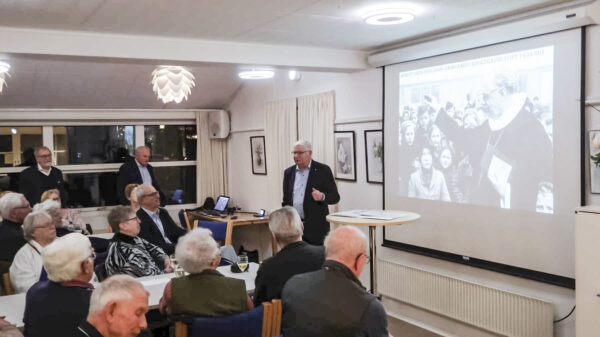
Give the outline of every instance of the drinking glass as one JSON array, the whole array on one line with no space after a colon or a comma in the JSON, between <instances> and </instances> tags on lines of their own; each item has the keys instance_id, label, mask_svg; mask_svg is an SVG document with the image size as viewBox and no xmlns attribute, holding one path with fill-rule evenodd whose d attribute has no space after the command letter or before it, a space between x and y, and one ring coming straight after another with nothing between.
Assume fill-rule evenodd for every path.
<instances>
[{"instance_id":1,"label":"drinking glass","mask_svg":"<svg viewBox=\"0 0 600 337\"><path fill-rule=\"evenodd\" d=\"M238 262L237 264L239 268L241 271L245 271L247 269L248 265L248 256L246 255L241 255L239 256L238 257Z\"/></svg>"}]
</instances>

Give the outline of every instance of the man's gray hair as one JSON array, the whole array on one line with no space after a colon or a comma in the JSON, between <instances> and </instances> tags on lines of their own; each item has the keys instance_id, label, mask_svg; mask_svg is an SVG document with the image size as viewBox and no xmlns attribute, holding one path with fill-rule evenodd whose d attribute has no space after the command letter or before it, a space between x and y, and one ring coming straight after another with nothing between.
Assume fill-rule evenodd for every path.
<instances>
[{"instance_id":1,"label":"man's gray hair","mask_svg":"<svg viewBox=\"0 0 600 337\"><path fill-rule=\"evenodd\" d=\"M107 217L107 220L114 234L120 232L120 224L130 219L132 214L136 213L128 206L119 205L111 209Z\"/></svg>"},{"instance_id":2,"label":"man's gray hair","mask_svg":"<svg viewBox=\"0 0 600 337\"><path fill-rule=\"evenodd\" d=\"M0 198L0 215L7 219L9 216L11 211L15 208L22 206L22 198L24 198L23 194L13 192L9 192Z\"/></svg>"},{"instance_id":3,"label":"man's gray hair","mask_svg":"<svg viewBox=\"0 0 600 337\"><path fill-rule=\"evenodd\" d=\"M309 141L304 139L300 139L293 144L293 147L300 146L302 146L305 150L306 151L312 151L312 145Z\"/></svg>"},{"instance_id":4,"label":"man's gray hair","mask_svg":"<svg viewBox=\"0 0 600 337\"><path fill-rule=\"evenodd\" d=\"M24 220L22 227L23 231L24 238L27 242L33 239L33 234L35 230L37 225L50 220L52 221L52 217L46 212L42 211L34 211L29 213Z\"/></svg>"},{"instance_id":5,"label":"man's gray hair","mask_svg":"<svg viewBox=\"0 0 600 337\"><path fill-rule=\"evenodd\" d=\"M45 212L52 216L56 212L60 210L61 206L61 204L57 201L50 199L48 199L40 203L34 205L33 210L34 211Z\"/></svg>"},{"instance_id":6,"label":"man's gray hair","mask_svg":"<svg viewBox=\"0 0 600 337\"><path fill-rule=\"evenodd\" d=\"M90 301L89 313L91 314L99 312L111 301L120 301L132 299L132 293L139 290L146 292L148 294L141 283L131 276L122 274L109 277L99 284L92 293Z\"/></svg>"},{"instance_id":7,"label":"man's gray hair","mask_svg":"<svg viewBox=\"0 0 600 337\"><path fill-rule=\"evenodd\" d=\"M41 147L36 148L34 152L34 156L36 156L36 158L41 150L45 150L49 151L52 156L52 150L49 148L45 146L41 146Z\"/></svg>"},{"instance_id":8,"label":"man's gray hair","mask_svg":"<svg viewBox=\"0 0 600 337\"><path fill-rule=\"evenodd\" d=\"M329 232L324 241L326 258L332 257L353 258L366 251L367 243L368 242L366 236L362 231L355 227L346 225L337 228Z\"/></svg>"},{"instance_id":9,"label":"man's gray hair","mask_svg":"<svg viewBox=\"0 0 600 337\"><path fill-rule=\"evenodd\" d=\"M81 263L86 259L91 258L92 250L90 241L85 235L78 233L70 233L53 241L53 242L44 248L42 254L44 267L50 280L56 282L64 282L72 280L81 274Z\"/></svg>"},{"instance_id":10,"label":"man's gray hair","mask_svg":"<svg viewBox=\"0 0 600 337\"><path fill-rule=\"evenodd\" d=\"M189 232L179 239L175 251L175 256L179 264L187 273L196 274L201 272L209 267L214 259L220 252L218 245L212 236L212 232L210 230L203 228L197 228Z\"/></svg>"},{"instance_id":11,"label":"man's gray hair","mask_svg":"<svg viewBox=\"0 0 600 337\"><path fill-rule=\"evenodd\" d=\"M291 206L286 206L273 212L269 216L269 227L271 231L282 245L286 245L299 239L303 234L301 219L296 209Z\"/></svg>"},{"instance_id":12,"label":"man's gray hair","mask_svg":"<svg viewBox=\"0 0 600 337\"><path fill-rule=\"evenodd\" d=\"M139 203L140 199L145 196L148 189L149 190L150 188L154 189L154 187L152 185L148 184L144 184L137 186L134 190L135 197Z\"/></svg>"},{"instance_id":13,"label":"man's gray hair","mask_svg":"<svg viewBox=\"0 0 600 337\"><path fill-rule=\"evenodd\" d=\"M135 154L137 155L139 151L143 149L148 149L146 150L150 151L150 148L147 146L140 146L135 149Z\"/></svg>"}]
</instances>

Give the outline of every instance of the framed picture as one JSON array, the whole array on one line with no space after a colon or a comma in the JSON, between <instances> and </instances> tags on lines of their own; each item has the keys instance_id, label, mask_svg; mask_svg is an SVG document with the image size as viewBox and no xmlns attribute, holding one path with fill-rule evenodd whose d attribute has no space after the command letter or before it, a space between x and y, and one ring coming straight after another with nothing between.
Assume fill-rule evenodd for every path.
<instances>
[{"instance_id":1,"label":"framed picture","mask_svg":"<svg viewBox=\"0 0 600 337\"><path fill-rule=\"evenodd\" d=\"M600 194L600 130L589 130L589 152L590 174L590 189L591 193Z\"/></svg>"},{"instance_id":2,"label":"framed picture","mask_svg":"<svg viewBox=\"0 0 600 337\"><path fill-rule=\"evenodd\" d=\"M336 179L341 180L356 181L356 168L355 145L354 131L334 131L335 141L336 171Z\"/></svg>"},{"instance_id":3,"label":"framed picture","mask_svg":"<svg viewBox=\"0 0 600 337\"><path fill-rule=\"evenodd\" d=\"M364 130L366 165L366 172L367 182L372 183L376 183L383 184L383 145L382 130Z\"/></svg>"},{"instance_id":4,"label":"framed picture","mask_svg":"<svg viewBox=\"0 0 600 337\"><path fill-rule=\"evenodd\" d=\"M266 175L267 173L266 159L265 142L265 136L254 136L250 138L251 151L252 165L252 173L258 175Z\"/></svg>"}]
</instances>

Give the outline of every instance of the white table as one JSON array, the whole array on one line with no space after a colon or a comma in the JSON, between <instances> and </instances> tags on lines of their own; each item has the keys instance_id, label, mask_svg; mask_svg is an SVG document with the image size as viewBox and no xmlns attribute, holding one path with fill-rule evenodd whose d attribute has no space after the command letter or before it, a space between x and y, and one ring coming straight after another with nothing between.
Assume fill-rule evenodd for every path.
<instances>
[{"instance_id":1,"label":"white table","mask_svg":"<svg viewBox=\"0 0 600 337\"><path fill-rule=\"evenodd\" d=\"M20 328L24 325L22 321L25 307L25 293L6 296L0 296L0 316L6 316L6 320ZM175 277L174 273L137 278L149 293L149 297L148 302L149 308L157 308L164 291L165 286L171 278ZM245 280L247 293L253 292L255 287L255 279L259 265L252 262L249 265L249 272L237 273L232 273L229 266L218 267L217 270L224 275L228 277Z\"/></svg>"},{"instance_id":2,"label":"white table","mask_svg":"<svg viewBox=\"0 0 600 337\"><path fill-rule=\"evenodd\" d=\"M99 233L97 234L93 234L89 236L94 237L110 240L114 235L114 233Z\"/></svg>"}]
</instances>

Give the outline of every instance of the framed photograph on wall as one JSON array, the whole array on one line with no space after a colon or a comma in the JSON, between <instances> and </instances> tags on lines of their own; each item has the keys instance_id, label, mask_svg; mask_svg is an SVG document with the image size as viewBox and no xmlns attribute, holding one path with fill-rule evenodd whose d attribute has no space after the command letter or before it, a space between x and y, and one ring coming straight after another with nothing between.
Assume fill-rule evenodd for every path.
<instances>
[{"instance_id":1,"label":"framed photograph on wall","mask_svg":"<svg viewBox=\"0 0 600 337\"><path fill-rule=\"evenodd\" d=\"M335 148L336 166L335 171L337 180L356 181L356 168L355 145L354 131L334 131L335 141Z\"/></svg>"},{"instance_id":2,"label":"framed photograph on wall","mask_svg":"<svg viewBox=\"0 0 600 337\"><path fill-rule=\"evenodd\" d=\"M372 183L376 183L383 184L383 145L382 130L364 130L366 165L366 174L367 182Z\"/></svg>"},{"instance_id":3,"label":"framed photograph on wall","mask_svg":"<svg viewBox=\"0 0 600 337\"><path fill-rule=\"evenodd\" d=\"M590 189L591 193L600 194L600 130L589 130L589 144L590 182Z\"/></svg>"},{"instance_id":4,"label":"framed photograph on wall","mask_svg":"<svg viewBox=\"0 0 600 337\"><path fill-rule=\"evenodd\" d=\"M251 150L252 168L252 173L258 175L266 175L267 173L266 159L265 142L265 136L251 136L250 139Z\"/></svg>"}]
</instances>

